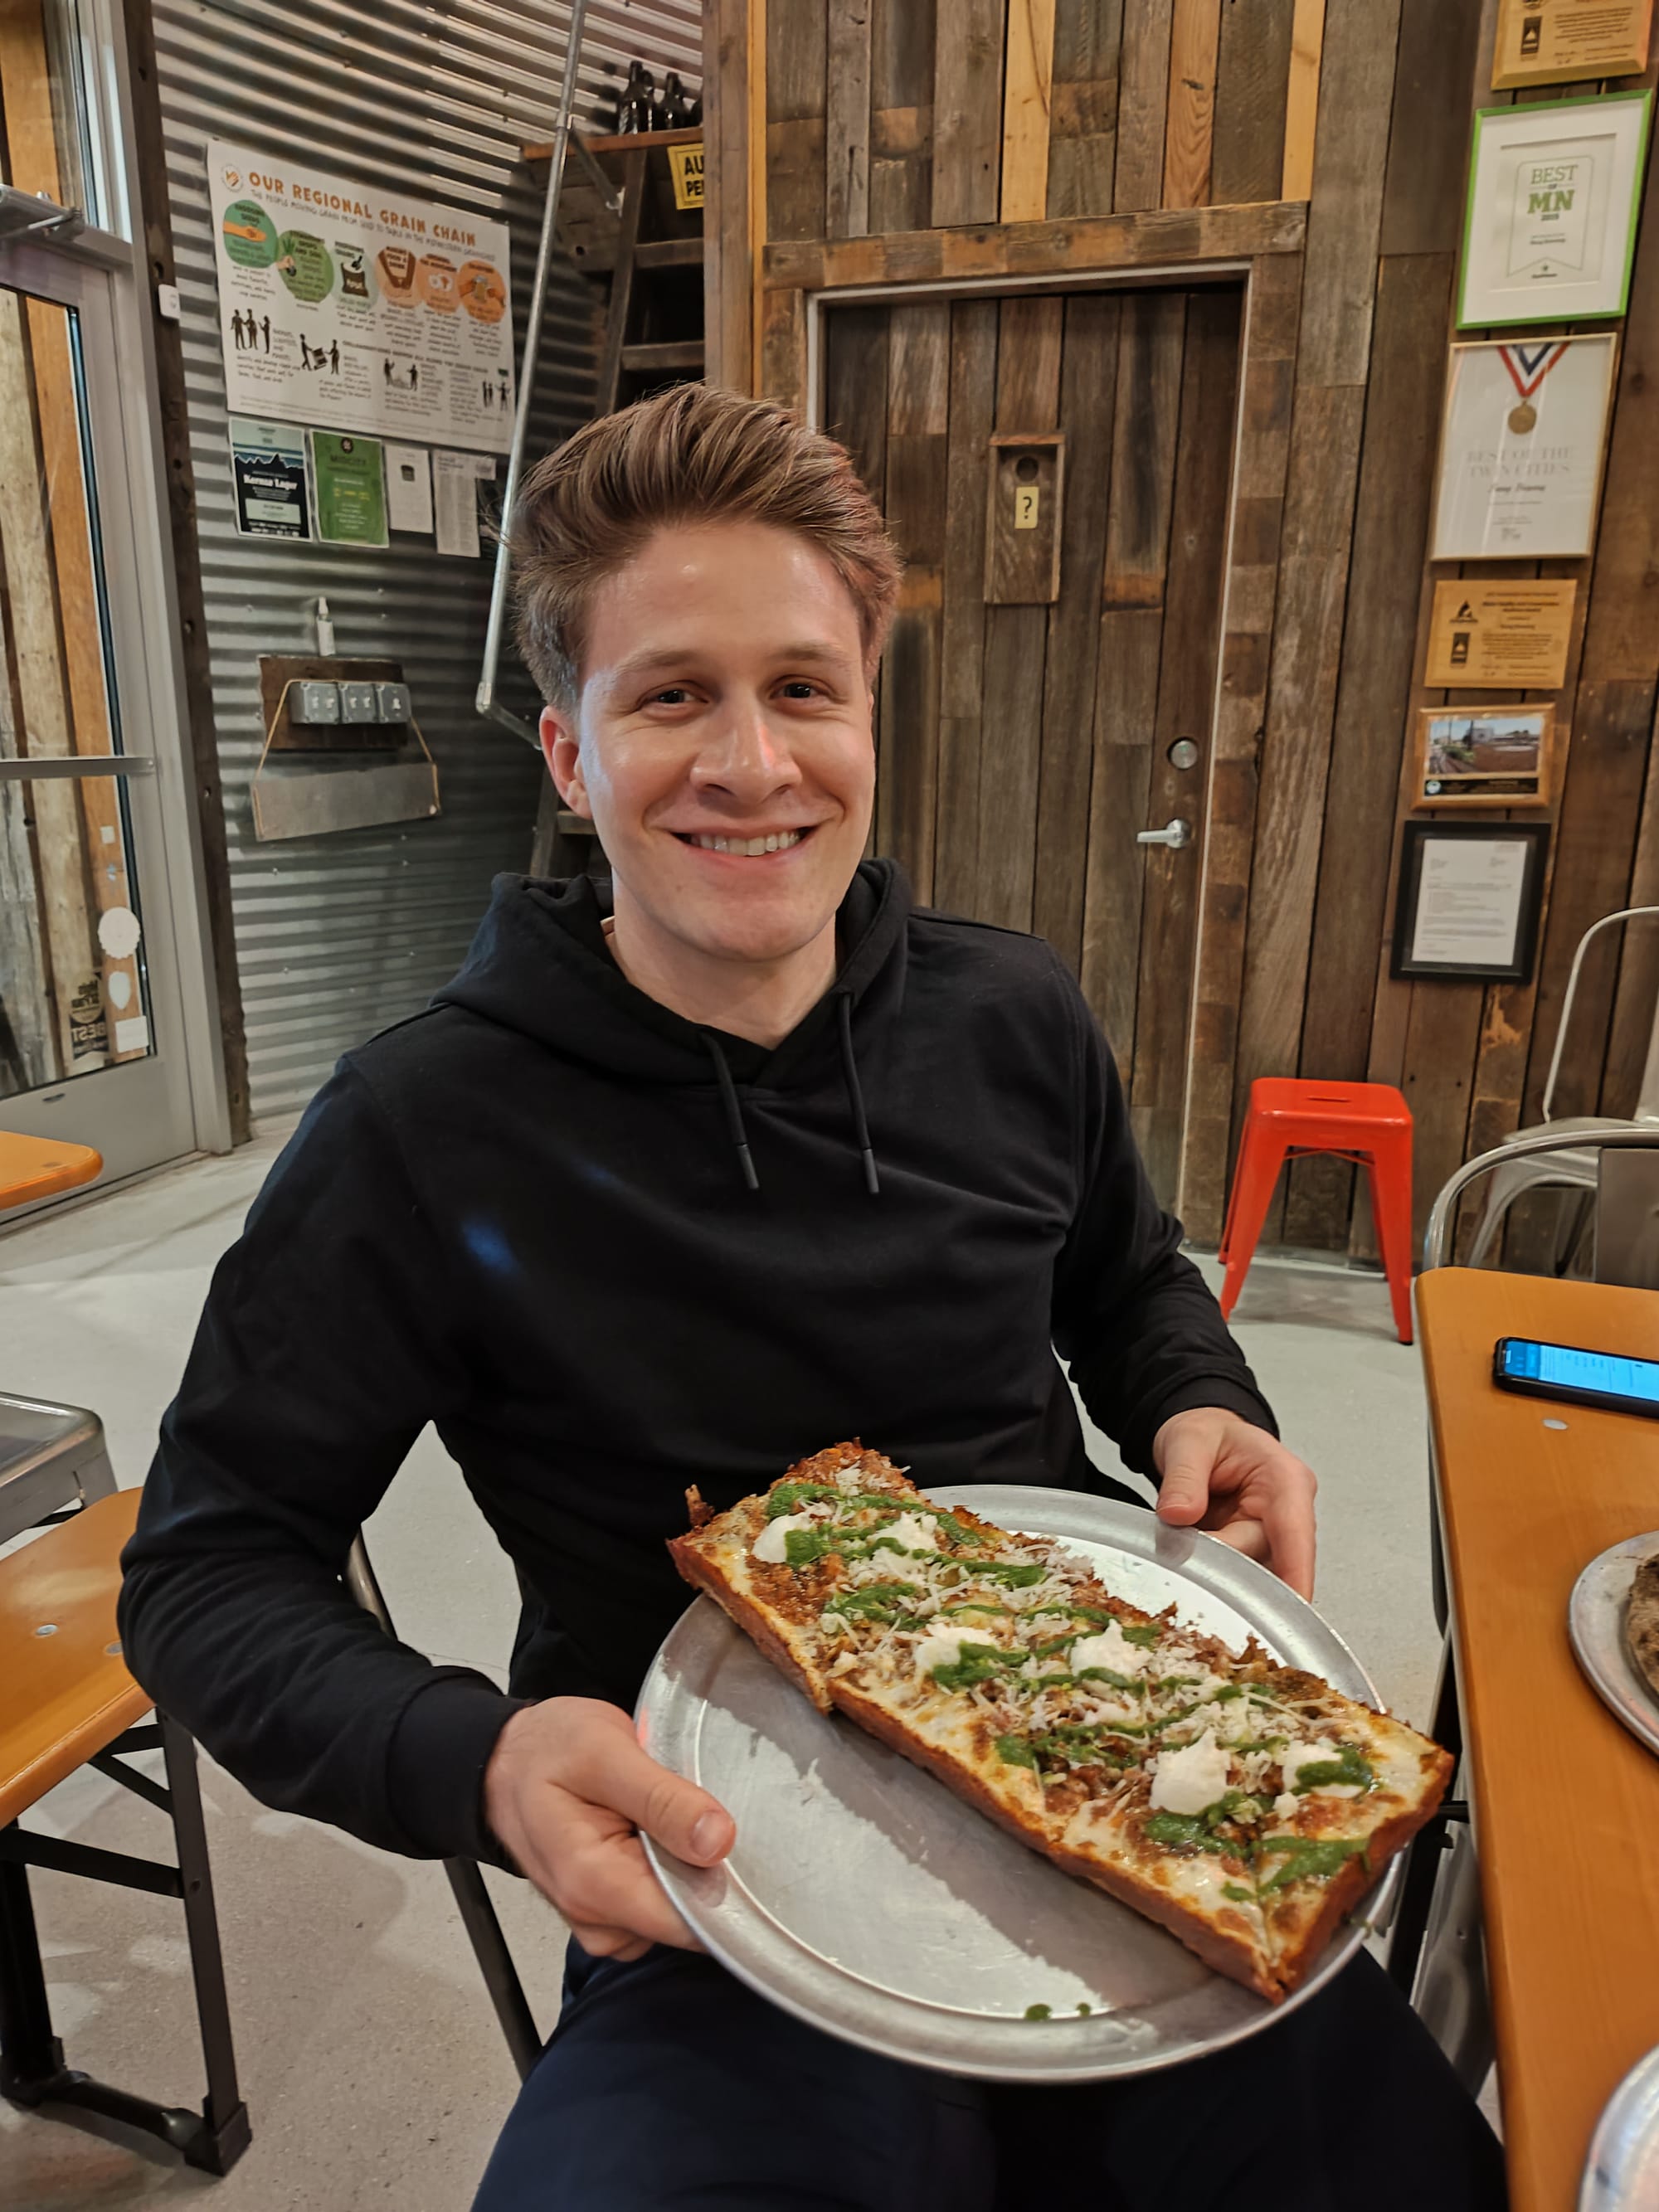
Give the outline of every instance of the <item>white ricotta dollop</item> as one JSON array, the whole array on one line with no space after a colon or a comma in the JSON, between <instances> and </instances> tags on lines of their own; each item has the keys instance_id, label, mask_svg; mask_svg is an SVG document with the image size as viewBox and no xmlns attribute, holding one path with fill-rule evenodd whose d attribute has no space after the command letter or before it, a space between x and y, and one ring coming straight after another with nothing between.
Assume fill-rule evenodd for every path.
<instances>
[{"instance_id":1,"label":"white ricotta dollop","mask_svg":"<svg viewBox=\"0 0 1659 2212\"><path fill-rule=\"evenodd\" d=\"M1294 1817L1299 1808L1301 1801L1292 1793L1286 1791L1281 1793L1273 1799L1273 1810L1275 1817L1280 1820L1289 1820Z\"/></svg>"},{"instance_id":2,"label":"white ricotta dollop","mask_svg":"<svg viewBox=\"0 0 1659 2212\"><path fill-rule=\"evenodd\" d=\"M1200 1814L1223 1796L1228 1786L1229 1753L1208 1729L1196 1741L1176 1749L1165 1750L1156 1757L1150 1799L1152 1808L1189 1816Z\"/></svg>"},{"instance_id":3,"label":"white ricotta dollop","mask_svg":"<svg viewBox=\"0 0 1659 2212\"><path fill-rule=\"evenodd\" d=\"M963 1643L986 1644L993 1640L985 1629L960 1626L931 1631L912 1647L912 1660L917 1672L924 1675L942 1666L955 1666L961 1658L961 1648Z\"/></svg>"},{"instance_id":4,"label":"white ricotta dollop","mask_svg":"<svg viewBox=\"0 0 1659 2212\"><path fill-rule=\"evenodd\" d=\"M783 1515L769 1521L751 1546L751 1556L757 1560L771 1564L787 1563L787 1537L791 1531L805 1531L812 1526L814 1517L810 1511Z\"/></svg>"},{"instance_id":5,"label":"white ricotta dollop","mask_svg":"<svg viewBox=\"0 0 1659 2212\"><path fill-rule=\"evenodd\" d=\"M1072 1671L1079 1674L1091 1668L1103 1668L1123 1676L1135 1677L1146 1672L1152 1656L1150 1650L1126 1638L1120 1623L1113 1621L1101 1632L1079 1638L1071 1648L1070 1661Z\"/></svg>"},{"instance_id":6,"label":"white ricotta dollop","mask_svg":"<svg viewBox=\"0 0 1659 2212\"><path fill-rule=\"evenodd\" d=\"M1315 1765L1337 1762L1342 1756L1341 1747L1327 1739L1317 1739L1289 1745L1280 1759L1288 1793L1298 1790L1298 1778L1304 1768ZM1300 1785L1300 1794L1351 1799L1361 1793L1359 1786L1353 1784L1324 1783L1315 1785Z\"/></svg>"},{"instance_id":7,"label":"white ricotta dollop","mask_svg":"<svg viewBox=\"0 0 1659 2212\"><path fill-rule=\"evenodd\" d=\"M878 1534L882 1540L874 1545L871 1556L879 1560L884 1552L897 1563L896 1555L890 1551L895 1543L908 1553L937 1552L939 1548L938 1533L933 1520L913 1512L906 1512Z\"/></svg>"}]
</instances>

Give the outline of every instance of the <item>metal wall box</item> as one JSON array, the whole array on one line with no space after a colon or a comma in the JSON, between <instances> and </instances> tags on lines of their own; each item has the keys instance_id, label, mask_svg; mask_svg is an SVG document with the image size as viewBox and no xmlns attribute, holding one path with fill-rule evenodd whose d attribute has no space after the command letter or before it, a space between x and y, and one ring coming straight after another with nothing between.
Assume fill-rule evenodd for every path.
<instances>
[{"instance_id":1,"label":"metal wall box","mask_svg":"<svg viewBox=\"0 0 1659 2212\"><path fill-rule=\"evenodd\" d=\"M342 723L356 725L375 723L381 721L377 696L377 687L373 682L343 682L340 686Z\"/></svg>"},{"instance_id":2,"label":"metal wall box","mask_svg":"<svg viewBox=\"0 0 1659 2212\"><path fill-rule=\"evenodd\" d=\"M377 704L377 720L388 724L408 723L412 718L412 702L410 689L405 683L378 683L374 687Z\"/></svg>"},{"instance_id":3,"label":"metal wall box","mask_svg":"<svg viewBox=\"0 0 1659 2212\"><path fill-rule=\"evenodd\" d=\"M258 659L261 736L269 738L268 751L273 756L291 752L330 753L343 750L396 752L408 741L407 722L349 722L338 718L328 723L302 723L291 711L301 682L325 684L336 690L346 684L366 687L372 695L381 684L404 684L401 664L385 658L262 653Z\"/></svg>"},{"instance_id":4,"label":"metal wall box","mask_svg":"<svg viewBox=\"0 0 1659 2212\"><path fill-rule=\"evenodd\" d=\"M1049 604L1059 597L1066 437L1062 431L997 434L989 440L984 599L989 605Z\"/></svg>"},{"instance_id":5,"label":"metal wall box","mask_svg":"<svg viewBox=\"0 0 1659 2212\"><path fill-rule=\"evenodd\" d=\"M340 687L334 682L314 680L295 682L288 692L287 707L289 720L295 726L308 726L339 724L341 719Z\"/></svg>"}]
</instances>

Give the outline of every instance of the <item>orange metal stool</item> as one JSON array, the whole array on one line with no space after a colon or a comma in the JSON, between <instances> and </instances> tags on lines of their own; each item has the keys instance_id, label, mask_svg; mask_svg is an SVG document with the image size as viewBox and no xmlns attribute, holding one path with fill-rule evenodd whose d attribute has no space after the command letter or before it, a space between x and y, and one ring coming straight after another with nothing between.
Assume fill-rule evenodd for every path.
<instances>
[{"instance_id":1,"label":"orange metal stool","mask_svg":"<svg viewBox=\"0 0 1659 2212\"><path fill-rule=\"evenodd\" d=\"M1264 1079L1254 1081L1218 1255L1226 1273L1219 1302L1224 1316L1230 1315L1243 1282L1284 1162L1307 1154L1336 1154L1367 1169L1376 1232L1401 1343L1412 1343L1412 1115L1401 1092L1387 1085Z\"/></svg>"}]
</instances>

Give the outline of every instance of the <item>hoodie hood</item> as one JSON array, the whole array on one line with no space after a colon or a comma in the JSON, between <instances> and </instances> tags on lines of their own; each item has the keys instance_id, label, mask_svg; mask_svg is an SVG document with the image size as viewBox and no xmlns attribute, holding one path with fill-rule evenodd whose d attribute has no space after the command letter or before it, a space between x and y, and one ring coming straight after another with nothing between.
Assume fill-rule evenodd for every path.
<instances>
[{"instance_id":1,"label":"hoodie hood","mask_svg":"<svg viewBox=\"0 0 1659 2212\"><path fill-rule=\"evenodd\" d=\"M460 972L434 997L433 1006L453 1006L528 1036L564 1057L633 1083L715 1086L744 1185L752 1191L760 1186L744 1125L739 1085L782 1091L819 1082L837 1060L848 1103L849 1142L861 1155L866 1188L874 1196L880 1187L857 1066L860 1032L870 1021L897 1010L903 993L906 931L913 902L902 870L890 859L861 862L838 911L838 972L830 990L775 1048L685 1018L636 988L620 970L605 942L602 924L611 908L607 888L584 876L560 882L502 874L495 880L492 901Z\"/></svg>"}]
</instances>

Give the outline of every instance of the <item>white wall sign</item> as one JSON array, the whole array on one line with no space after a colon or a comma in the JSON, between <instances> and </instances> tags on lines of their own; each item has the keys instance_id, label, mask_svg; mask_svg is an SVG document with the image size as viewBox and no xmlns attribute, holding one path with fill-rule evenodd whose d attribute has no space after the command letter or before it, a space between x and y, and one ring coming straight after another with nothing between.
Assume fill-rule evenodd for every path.
<instances>
[{"instance_id":1,"label":"white wall sign","mask_svg":"<svg viewBox=\"0 0 1659 2212\"><path fill-rule=\"evenodd\" d=\"M1591 99L1521 105L1478 112L1471 165L1457 320L1462 327L1620 315L1626 312L1652 91L1638 91Z\"/></svg>"},{"instance_id":2,"label":"white wall sign","mask_svg":"<svg viewBox=\"0 0 1659 2212\"><path fill-rule=\"evenodd\" d=\"M514 397L507 227L432 204L417 202L212 140L206 146L228 401L232 413L370 432L492 453L510 447Z\"/></svg>"},{"instance_id":3,"label":"white wall sign","mask_svg":"<svg viewBox=\"0 0 1659 2212\"><path fill-rule=\"evenodd\" d=\"M1431 559L1585 557L1592 550L1617 342L1611 333L1595 336L1457 345L1452 350L1440 455Z\"/></svg>"}]
</instances>

